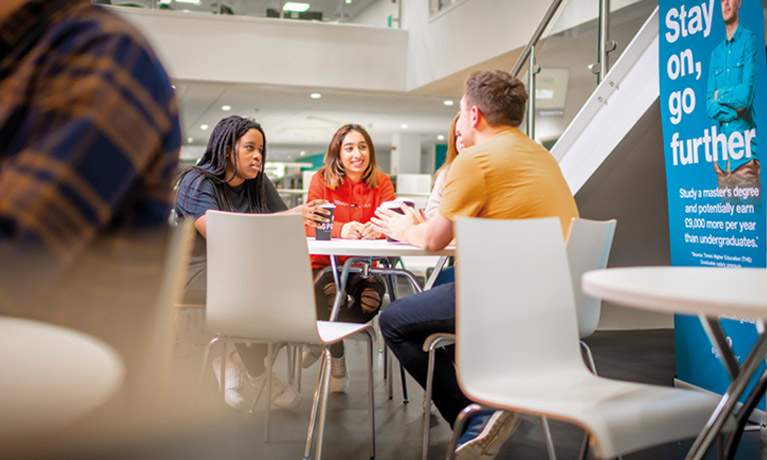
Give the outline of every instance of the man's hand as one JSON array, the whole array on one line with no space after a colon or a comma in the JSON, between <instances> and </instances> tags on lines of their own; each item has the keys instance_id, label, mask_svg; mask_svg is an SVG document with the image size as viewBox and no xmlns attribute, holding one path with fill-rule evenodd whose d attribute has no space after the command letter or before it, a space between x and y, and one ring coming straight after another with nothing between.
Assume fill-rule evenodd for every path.
<instances>
[{"instance_id":1,"label":"man's hand","mask_svg":"<svg viewBox=\"0 0 767 460\"><path fill-rule=\"evenodd\" d=\"M407 231L414 226L426 221L427 219L422 210L417 210L412 207L402 203L400 208L402 214L392 210L380 207L375 212L376 217L370 219L377 231L397 240L407 242Z\"/></svg>"},{"instance_id":2,"label":"man's hand","mask_svg":"<svg viewBox=\"0 0 767 460\"><path fill-rule=\"evenodd\" d=\"M343 225L341 232L341 238L346 239L358 239L362 238L363 231L364 225L360 223L355 221L351 221Z\"/></svg>"}]
</instances>

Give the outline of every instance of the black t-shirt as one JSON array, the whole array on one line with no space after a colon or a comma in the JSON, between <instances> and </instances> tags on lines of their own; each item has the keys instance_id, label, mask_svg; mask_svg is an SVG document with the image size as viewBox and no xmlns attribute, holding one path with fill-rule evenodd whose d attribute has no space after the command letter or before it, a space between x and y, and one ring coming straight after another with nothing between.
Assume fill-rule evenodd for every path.
<instances>
[{"instance_id":1,"label":"black t-shirt","mask_svg":"<svg viewBox=\"0 0 767 460\"><path fill-rule=\"evenodd\" d=\"M194 220L204 215L207 210L221 210L219 195L225 193L234 207L230 211L243 213L250 212L247 195L244 183L236 187L225 185L218 186L211 180L201 175L191 172L184 177L179 185L176 202L176 212L180 218L190 218ZM199 232L195 232L195 240L190 265L190 271L198 271L204 269L206 258L206 241ZM265 188L267 212L271 213L283 211L288 209L280 197L273 183L265 176Z\"/></svg>"}]
</instances>

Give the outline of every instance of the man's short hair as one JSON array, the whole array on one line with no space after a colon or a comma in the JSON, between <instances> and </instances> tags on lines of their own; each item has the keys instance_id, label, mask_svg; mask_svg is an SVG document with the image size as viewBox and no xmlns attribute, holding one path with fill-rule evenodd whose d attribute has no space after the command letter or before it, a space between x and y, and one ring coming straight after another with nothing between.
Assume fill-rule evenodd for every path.
<instances>
[{"instance_id":1,"label":"man's short hair","mask_svg":"<svg viewBox=\"0 0 767 460\"><path fill-rule=\"evenodd\" d=\"M481 112L491 127L505 125L516 127L520 125L522 121L528 96L523 83L517 78L507 72L496 70L498 71L475 71L466 81L464 94L466 106L476 106Z\"/></svg>"}]
</instances>

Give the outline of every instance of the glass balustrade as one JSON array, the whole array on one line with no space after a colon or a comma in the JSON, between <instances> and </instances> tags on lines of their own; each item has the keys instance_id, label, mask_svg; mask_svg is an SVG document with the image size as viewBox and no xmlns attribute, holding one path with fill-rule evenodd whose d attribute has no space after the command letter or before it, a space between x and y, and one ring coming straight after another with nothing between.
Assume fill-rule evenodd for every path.
<instances>
[{"instance_id":1,"label":"glass balustrade","mask_svg":"<svg viewBox=\"0 0 767 460\"><path fill-rule=\"evenodd\" d=\"M272 18L321 22L326 23L344 23L363 24L384 27L397 27L399 0L395 2L388 0L317 0L297 1L275 0L92 0L93 3L107 5L176 11Z\"/></svg>"},{"instance_id":2,"label":"glass balustrade","mask_svg":"<svg viewBox=\"0 0 767 460\"><path fill-rule=\"evenodd\" d=\"M534 138L545 146L551 148L576 115L598 84L599 78L599 52L600 0L571 0L558 11L544 38L540 39L533 49L539 70L535 80L534 121ZM609 20L609 40L617 42L615 49L608 54L608 64L615 62L658 4L655 0L620 1L612 0ZM518 76L529 86L529 59ZM523 127L529 126L527 118L523 123Z\"/></svg>"}]
</instances>

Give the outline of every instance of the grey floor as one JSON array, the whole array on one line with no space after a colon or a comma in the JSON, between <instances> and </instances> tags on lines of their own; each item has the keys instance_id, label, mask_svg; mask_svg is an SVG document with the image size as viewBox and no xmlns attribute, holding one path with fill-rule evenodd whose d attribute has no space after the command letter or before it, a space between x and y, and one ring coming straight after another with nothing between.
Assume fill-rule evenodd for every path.
<instances>
[{"instance_id":1,"label":"grey floor","mask_svg":"<svg viewBox=\"0 0 767 460\"><path fill-rule=\"evenodd\" d=\"M302 457L307 424L317 369L316 365L303 372L302 402L299 409L293 412L277 411L273 413L270 443L263 443L264 429L263 412L259 411L254 415L236 413L229 410L218 410L217 415L198 428L121 448L97 453L97 458L154 459L182 458L187 459L298 459ZM603 376L643 382L670 385L674 376L674 343L672 330L650 330L646 331L598 332L587 340L593 350L598 371ZM348 367L351 373L351 383L348 393L330 395L323 459L368 458L366 390L362 342L347 342ZM393 400L386 398L386 385L381 372L382 354L378 354L375 379L377 459L418 459L420 454L421 436L422 392L414 381L409 380L410 403L403 404L399 379L395 380ZM526 416L519 429L505 444L497 459L547 459L539 419ZM584 432L571 424L552 421L552 430L558 458L563 459L578 458ZM692 440L657 447L624 457L628 460L683 459ZM443 458L450 434L448 427L438 415L432 415L430 459ZM200 346L185 346L185 350L176 355L177 375L183 375L184 368L196 375ZM745 434L736 459L758 459L760 446L759 435L757 431ZM214 389L212 373L208 373L209 377L204 397L219 398ZM714 459L715 455L710 452L707 458ZM281 356L280 363L284 367L285 359Z\"/></svg>"},{"instance_id":2,"label":"grey floor","mask_svg":"<svg viewBox=\"0 0 767 460\"><path fill-rule=\"evenodd\" d=\"M130 398L125 398L122 406L112 407L102 417L94 416L68 431L28 440L13 450L0 451L0 458L135 459L257 459L302 459L309 414L317 372L317 364L303 371L302 405L295 411L273 411L270 443L264 443L264 411L259 409L253 415L234 412L223 405L216 390L212 371L206 369L204 386L201 391L198 386L202 345L183 333L172 362L173 375L170 394L158 395L158 401L175 400L171 406L159 401L154 413L142 410L140 416L131 415ZM598 332L587 340L593 350L598 371L603 376L670 386L674 375L674 343L672 330L648 330L617 332ZM323 459L368 459L366 380L362 342L347 342L348 367L351 374L351 384L346 394L332 394L329 399ZM420 459L421 439L422 391L413 380L408 380L410 403L403 404L399 378L395 379L393 400L387 399L386 384L382 377L382 353L376 353L375 387L377 459ZM503 447L497 458L520 460L547 459L540 422L536 417L525 417L519 428ZM552 421L551 426L558 459L578 459L584 432L571 424ZM687 440L624 456L625 460L683 459L693 440ZM432 415L430 459L444 458L450 434L449 426L437 415ZM745 433L737 456L737 460L760 459L760 432ZM282 353L278 362L278 374L285 375L286 361ZM705 459L712 460L717 457L710 451Z\"/></svg>"}]
</instances>

